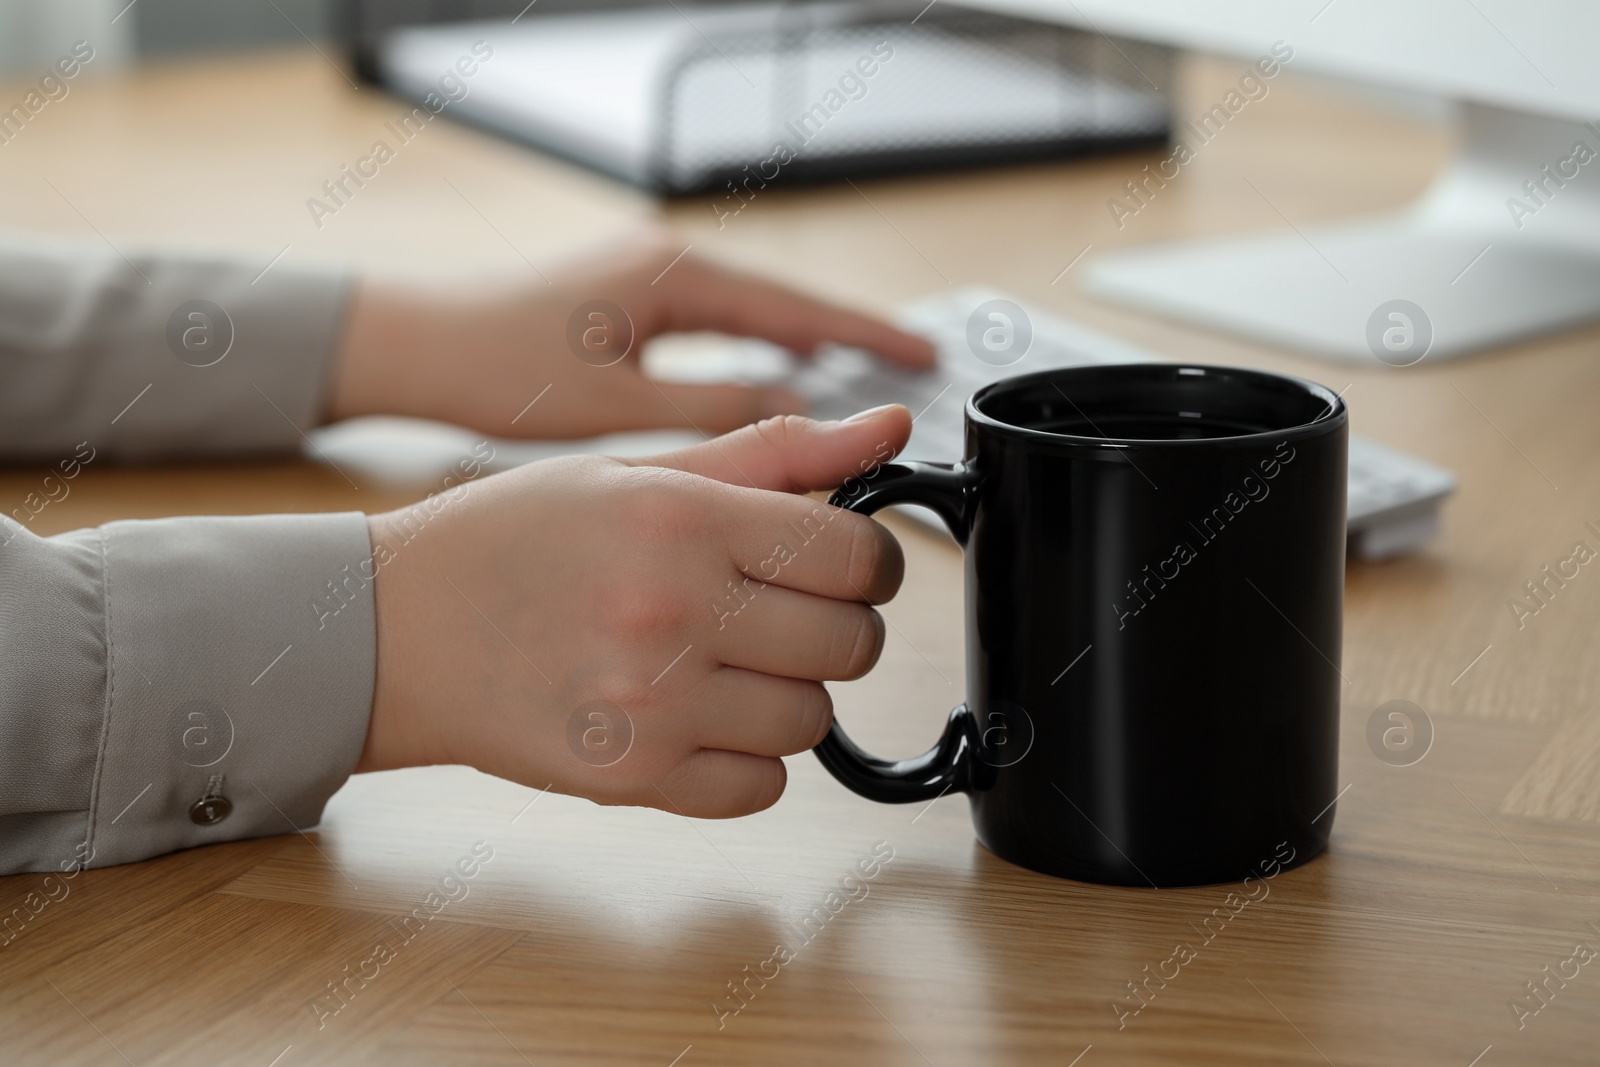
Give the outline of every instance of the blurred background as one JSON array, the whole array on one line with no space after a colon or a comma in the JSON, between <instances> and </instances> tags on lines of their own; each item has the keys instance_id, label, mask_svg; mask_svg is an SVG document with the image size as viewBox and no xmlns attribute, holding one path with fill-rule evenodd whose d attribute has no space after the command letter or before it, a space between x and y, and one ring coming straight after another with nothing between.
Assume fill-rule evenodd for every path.
<instances>
[{"instance_id":1,"label":"blurred background","mask_svg":"<svg viewBox=\"0 0 1600 1067\"><path fill-rule=\"evenodd\" d=\"M1157 350L1241 356L1220 334L1260 344L1246 353L1267 362L1286 352L1373 369L1372 315L1399 297L1425 312L1432 361L1551 330L1596 314L1600 253L1568 247L1591 200L1571 191L1509 241L1502 201L1583 130L1573 120L1600 91L1561 47L1593 20L1569 0L1538 0L1524 11L1502 0L1463 9L1435 0L1396 12L1373 0L1229 0L1198 8L1171 0L876 0L771 4L706 0L79 0L8 0L0 10L0 73L15 101L79 39L95 48L72 97L6 140L0 224L138 247L210 246L263 266L323 263L458 282L507 276L645 221L666 225L704 253L764 270L810 289L902 309L947 287L993 287ZM959 361L970 293L937 306ZM348 179L380 139L403 153L398 164ZM897 58L876 78L855 66L888 39ZM1402 542L1411 548L1434 533L1431 515ZM404 135L395 123L417 114L428 135ZM777 138L794 143L797 158L774 163Z\"/></svg>"},{"instance_id":2,"label":"blurred background","mask_svg":"<svg viewBox=\"0 0 1600 1067\"><path fill-rule=\"evenodd\" d=\"M120 62L181 56L207 52L303 45L305 36L321 44L333 40L340 0L175 0L53 0L7 0L0 8L0 77L22 73L56 58L62 41L90 37L105 42L105 54ZM573 11L643 6L635 0L538 0L526 17ZM470 17L494 17L516 12L524 3L479 1L450 5ZM401 19L409 13L425 19L434 5L425 0L403 0L387 6ZM105 28L117 19L112 32Z\"/></svg>"},{"instance_id":3,"label":"blurred background","mask_svg":"<svg viewBox=\"0 0 1600 1067\"><path fill-rule=\"evenodd\" d=\"M218 52L304 46L306 38L325 46L336 43L347 3L342 0L234 0L224 5L208 0L24 0L9 0L0 7L0 79L23 75L56 58L62 41L94 37L99 55L111 59L98 72L105 73L131 61L149 61ZM526 9L525 19L583 11L650 7L669 8L668 0L539 0L529 8L523 0L459 0L445 5L429 0L400 0L383 6L399 22L411 18L421 21L437 17L446 6L454 17L500 18ZM1452 111L1444 100L1431 94L1406 92L1336 79L1319 79L1338 90L1404 113L1437 122L1447 121ZM729 6L734 0L697 0L695 7Z\"/></svg>"}]
</instances>

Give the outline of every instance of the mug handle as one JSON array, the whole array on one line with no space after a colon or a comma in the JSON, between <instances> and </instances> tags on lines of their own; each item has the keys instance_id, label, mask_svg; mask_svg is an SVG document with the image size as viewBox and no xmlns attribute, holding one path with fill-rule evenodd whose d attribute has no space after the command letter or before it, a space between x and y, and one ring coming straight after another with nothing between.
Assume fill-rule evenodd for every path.
<instances>
[{"instance_id":1,"label":"mug handle","mask_svg":"<svg viewBox=\"0 0 1600 1067\"><path fill-rule=\"evenodd\" d=\"M976 720L964 703L952 711L940 740L932 749L918 757L892 762L871 756L854 743L835 719L826 738L813 749L821 762L843 785L867 799L889 803L906 803L932 799L951 791L966 791L972 785L972 760L979 742ZM870 476L848 479L827 503L866 515L892 504L906 503L926 506L938 514L959 544L965 546L968 533L969 470L966 466L917 462L881 464Z\"/></svg>"}]
</instances>

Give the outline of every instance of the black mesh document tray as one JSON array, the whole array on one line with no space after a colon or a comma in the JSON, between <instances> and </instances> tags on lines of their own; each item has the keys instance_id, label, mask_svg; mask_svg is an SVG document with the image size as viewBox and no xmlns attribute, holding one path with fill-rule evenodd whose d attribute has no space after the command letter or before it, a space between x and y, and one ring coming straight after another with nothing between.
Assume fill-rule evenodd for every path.
<instances>
[{"instance_id":1,"label":"black mesh document tray","mask_svg":"<svg viewBox=\"0 0 1600 1067\"><path fill-rule=\"evenodd\" d=\"M683 193L915 169L1041 159L1162 142L1168 137L1168 54L1163 48L1005 16L894 2L675 6L517 16L520 3L352 1L345 17L357 69L367 79L449 116L487 127L659 192Z\"/></svg>"}]
</instances>

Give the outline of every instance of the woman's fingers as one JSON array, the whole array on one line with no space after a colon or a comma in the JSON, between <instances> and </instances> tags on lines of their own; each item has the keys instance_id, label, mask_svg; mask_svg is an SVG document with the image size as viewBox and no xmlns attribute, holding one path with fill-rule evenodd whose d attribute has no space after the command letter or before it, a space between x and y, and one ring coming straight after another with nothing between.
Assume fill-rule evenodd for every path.
<instances>
[{"instance_id":1,"label":"woman's fingers","mask_svg":"<svg viewBox=\"0 0 1600 1067\"><path fill-rule=\"evenodd\" d=\"M795 493L834 488L853 480L866 482L906 444L912 430L912 417L904 405L892 404L864 411L841 422L822 421L796 416L768 419L701 444L647 458L620 460L632 466L668 467L742 487Z\"/></svg>"},{"instance_id":2,"label":"woman's fingers","mask_svg":"<svg viewBox=\"0 0 1600 1067\"><path fill-rule=\"evenodd\" d=\"M811 353L820 343L831 342L869 349L890 362L916 369L932 368L936 360L933 345L925 339L898 329L885 321L822 301L769 281L712 264L688 254L657 280L656 288L662 289L663 330L687 331L710 330L765 339L798 352Z\"/></svg>"},{"instance_id":3,"label":"woman's fingers","mask_svg":"<svg viewBox=\"0 0 1600 1067\"><path fill-rule=\"evenodd\" d=\"M884 640L884 622L877 612L861 603L828 599L771 584L741 590L742 595L731 595L717 605L717 626L711 641L713 655L723 664L793 679L845 681L862 676L877 662Z\"/></svg>"},{"instance_id":4,"label":"woman's fingers","mask_svg":"<svg viewBox=\"0 0 1600 1067\"><path fill-rule=\"evenodd\" d=\"M702 749L680 763L660 783L656 783L641 803L694 818L733 818L764 810L778 800L786 786L786 769L781 759L718 749Z\"/></svg>"},{"instance_id":5,"label":"woman's fingers","mask_svg":"<svg viewBox=\"0 0 1600 1067\"><path fill-rule=\"evenodd\" d=\"M815 746L825 736L832 721L832 699L820 683L764 674L749 670L725 666L713 672L696 690L697 717L694 738L698 746L774 757L797 754Z\"/></svg>"},{"instance_id":6,"label":"woman's fingers","mask_svg":"<svg viewBox=\"0 0 1600 1067\"><path fill-rule=\"evenodd\" d=\"M889 531L871 518L804 496L774 497L770 494L736 491L732 495L747 507L735 510L724 528L733 562L740 572L735 583L741 592L757 584L770 584L839 600L884 604L897 593L904 575L904 557L899 543Z\"/></svg>"}]
</instances>

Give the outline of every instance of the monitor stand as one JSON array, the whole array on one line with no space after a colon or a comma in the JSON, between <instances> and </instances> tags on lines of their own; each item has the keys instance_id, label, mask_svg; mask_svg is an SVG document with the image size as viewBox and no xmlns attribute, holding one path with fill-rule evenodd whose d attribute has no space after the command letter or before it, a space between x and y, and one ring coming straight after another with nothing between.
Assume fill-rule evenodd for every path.
<instances>
[{"instance_id":1,"label":"monitor stand","mask_svg":"<svg viewBox=\"0 0 1600 1067\"><path fill-rule=\"evenodd\" d=\"M1476 104L1463 104L1464 136L1458 152L1423 197L1397 215L1341 224L1293 227L1286 232L1240 238L1209 239L1110 253L1093 262L1085 278L1088 291L1126 304L1334 359L1407 365L1423 358L1449 358L1600 317L1600 126L1534 116Z\"/></svg>"}]
</instances>

